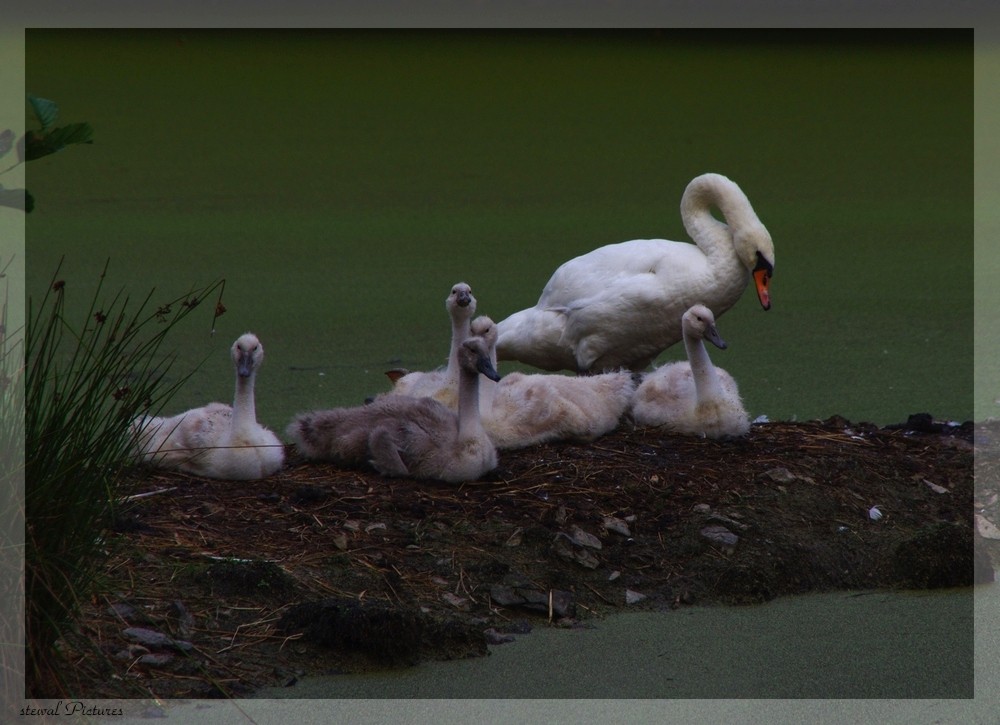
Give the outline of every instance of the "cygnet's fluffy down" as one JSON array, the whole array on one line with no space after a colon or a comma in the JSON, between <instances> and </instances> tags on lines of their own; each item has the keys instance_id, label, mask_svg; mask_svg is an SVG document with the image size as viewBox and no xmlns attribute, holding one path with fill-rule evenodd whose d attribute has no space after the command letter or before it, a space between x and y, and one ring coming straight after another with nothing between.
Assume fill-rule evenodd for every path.
<instances>
[{"instance_id":1,"label":"cygnet's fluffy down","mask_svg":"<svg viewBox=\"0 0 1000 725\"><path fill-rule=\"evenodd\" d=\"M631 414L637 426L662 427L673 432L717 438L742 436L749 430L750 420L741 400L737 384L730 374L712 364L703 341L707 339L721 349L727 348L715 327L715 319L710 309L702 305L695 305L682 315L682 325L688 360L665 365L645 375L634 395Z\"/></svg>"},{"instance_id":2,"label":"cygnet's fluffy down","mask_svg":"<svg viewBox=\"0 0 1000 725\"><path fill-rule=\"evenodd\" d=\"M496 446L501 449L515 449L552 441L566 440L591 441L614 430L629 407L636 385L631 373L619 371L587 376L567 376L555 374L526 374L518 372L509 373L498 383L484 382L480 398L485 428ZM472 333L482 336L491 345L491 353L494 357L498 329L490 318L482 316L472 321Z\"/></svg>"},{"instance_id":3,"label":"cygnet's fluffy down","mask_svg":"<svg viewBox=\"0 0 1000 725\"><path fill-rule=\"evenodd\" d=\"M314 411L298 415L288 426L287 433L306 458L355 465L368 461L381 475L437 479L454 483L476 480L497 466L496 449L483 428L480 418L478 384L480 373L494 380L499 378L489 358L487 347L481 338L471 337L459 345L458 356L460 375L457 414L433 398L398 395L381 396L370 404L356 407Z\"/></svg>"},{"instance_id":4,"label":"cygnet's fluffy down","mask_svg":"<svg viewBox=\"0 0 1000 725\"><path fill-rule=\"evenodd\" d=\"M236 391L232 406L216 402L169 417L142 417L135 420L133 425L141 460L157 468L174 469L209 478L239 480L252 480L266 477L280 469L284 461L284 445L276 435L256 421L254 392L256 375L264 356L263 346L255 335L248 332L236 340L231 348L231 356L236 372Z\"/></svg>"}]
</instances>

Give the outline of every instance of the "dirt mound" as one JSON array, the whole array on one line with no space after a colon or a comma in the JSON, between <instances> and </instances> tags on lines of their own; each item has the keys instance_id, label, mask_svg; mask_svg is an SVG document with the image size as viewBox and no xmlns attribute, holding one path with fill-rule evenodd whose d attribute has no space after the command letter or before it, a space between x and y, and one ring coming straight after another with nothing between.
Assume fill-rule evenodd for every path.
<instances>
[{"instance_id":1,"label":"dirt mound","mask_svg":"<svg viewBox=\"0 0 1000 725\"><path fill-rule=\"evenodd\" d=\"M384 479L371 472L295 461L267 481L229 482L142 471L134 492L164 492L132 501L114 538L118 545L106 571L107 595L88 605L83 631L64 645L80 664L73 671L75 694L97 696L209 697L245 694L262 685L292 684L299 675L411 664L422 659L474 656L536 626L574 626L618 610L762 602L781 595L841 589L959 586L993 577L985 547L974 547L974 436L997 441L1000 427L940 424L926 416L886 429L835 418L824 422L759 424L743 440L719 441L668 435L652 430L621 431L589 444L558 443L502 454L500 467L484 481L463 485ZM163 633L170 644L160 647L125 634L131 627ZM1000 457L982 456L982 474L995 481ZM976 508L997 521L997 496Z\"/></svg>"}]
</instances>

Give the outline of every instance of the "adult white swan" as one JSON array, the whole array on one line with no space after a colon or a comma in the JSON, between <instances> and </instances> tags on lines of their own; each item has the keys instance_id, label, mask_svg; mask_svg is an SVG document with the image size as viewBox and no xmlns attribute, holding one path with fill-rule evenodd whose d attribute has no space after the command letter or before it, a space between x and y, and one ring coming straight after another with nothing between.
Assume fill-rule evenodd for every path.
<instances>
[{"instance_id":1,"label":"adult white swan","mask_svg":"<svg viewBox=\"0 0 1000 725\"><path fill-rule=\"evenodd\" d=\"M673 432L718 438L744 435L750 427L749 417L742 403L736 382L729 373L713 365L704 344L705 338L721 349L726 349L726 344L718 333L712 313L706 306L695 305L684 314L682 320L684 339L688 360L665 365L645 375L634 396L632 406L632 417L637 426L661 426Z\"/></svg>"},{"instance_id":2,"label":"adult white swan","mask_svg":"<svg viewBox=\"0 0 1000 725\"><path fill-rule=\"evenodd\" d=\"M284 448L280 438L256 421L254 392L256 373L263 361L264 351L259 339L250 332L236 339L231 348L231 356L236 372L236 391L232 406L216 402L169 417L139 418L133 423L143 460L159 468L176 469L201 476L220 479L247 480L263 478L277 471L284 463Z\"/></svg>"},{"instance_id":3,"label":"adult white swan","mask_svg":"<svg viewBox=\"0 0 1000 725\"><path fill-rule=\"evenodd\" d=\"M644 370L659 353L682 338L680 316L695 303L704 303L718 316L737 303L752 275L761 305L766 311L770 306L768 285L774 269L774 249L770 234L758 218L742 189L723 175L708 173L694 178L683 193L680 209L684 225L695 244L662 240L635 240L605 246L566 262L555 271L534 307L516 312L499 323L498 359L515 360L547 370L574 370L581 373L628 368L634 371ZM726 221L718 221L710 211L716 205Z\"/></svg>"}]
</instances>

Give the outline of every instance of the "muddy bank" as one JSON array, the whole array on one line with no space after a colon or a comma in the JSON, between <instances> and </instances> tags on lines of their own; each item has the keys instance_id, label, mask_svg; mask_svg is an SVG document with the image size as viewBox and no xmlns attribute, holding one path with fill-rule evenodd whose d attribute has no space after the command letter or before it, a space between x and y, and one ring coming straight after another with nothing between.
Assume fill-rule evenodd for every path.
<instances>
[{"instance_id":1,"label":"muddy bank","mask_svg":"<svg viewBox=\"0 0 1000 725\"><path fill-rule=\"evenodd\" d=\"M245 695L265 685L293 685L301 675L408 666L417 661L485 655L488 646L537 628L586 626L587 621L616 611L759 603L788 594L849 589L952 587L992 577L989 554L998 541L979 537L975 527L998 521L997 480L1000 425L945 425L927 417L885 428L839 420L755 425L745 440L723 442L626 429L589 444L555 444L502 454L500 467L485 480L461 486L381 478L372 472L292 461L281 473L261 482L226 482L144 471L136 479L134 493L163 491L134 501L120 520L106 574L105 594L88 604L83 629L65 648L79 663L71 673L76 693L92 697L212 697ZM979 455L980 490L974 490L974 444L977 439L988 453ZM155 632L168 640L137 640L135 629Z\"/></svg>"}]
</instances>

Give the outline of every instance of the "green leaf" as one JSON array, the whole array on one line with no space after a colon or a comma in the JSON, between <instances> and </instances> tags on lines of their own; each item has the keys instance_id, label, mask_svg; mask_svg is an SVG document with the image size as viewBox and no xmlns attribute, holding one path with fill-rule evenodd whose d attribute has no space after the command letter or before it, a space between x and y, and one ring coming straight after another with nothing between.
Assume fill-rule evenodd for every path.
<instances>
[{"instance_id":1,"label":"green leaf","mask_svg":"<svg viewBox=\"0 0 1000 725\"><path fill-rule=\"evenodd\" d=\"M55 121L58 116L58 106L52 101L29 94L28 99L40 124L43 131L47 130Z\"/></svg>"},{"instance_id":2,"label":"green leaf","mask_svg":"<svg viewBox=\"0 0 1000 725\"><path fill-rule=\"evenodd\" d=\"M24 157L26 161L37 159L56 152L70 144L92 143L93 130L89 123L83 122L53 129L47 134L40 134L36 132L29 132L25 138L25 148Z\"/></svg>"},{"instance_id":3,"label":"green leaf","mask_svg":"<svg viewBox=\"0 0 1000 725\"><path fill-rule=\"evenodd\" d=\"M33 131L29 131L22 139L24 147L23 160L28 161L43 157L57 150L49 145L45 136Z\"/></svg>"},{"instance_id":4,"label":"green leaf","mask_svg":"<svg viewBox=\"0 0 1000 725\"><path fill-rule=\"evenodd\" d=\"M89 123L83 122L52 129L46 136L48 143L54 146L58 150L68 145L86 143L93 143L93 129Z\"/></svg>"}]
</instances>

